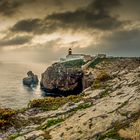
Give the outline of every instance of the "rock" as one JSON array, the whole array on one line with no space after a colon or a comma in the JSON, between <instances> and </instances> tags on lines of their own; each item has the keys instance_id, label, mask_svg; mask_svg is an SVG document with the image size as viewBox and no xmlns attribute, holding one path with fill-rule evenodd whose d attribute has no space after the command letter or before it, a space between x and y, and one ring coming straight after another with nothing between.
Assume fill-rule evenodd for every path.
<instances>
[{"instance_id":1,"label":"rock","mask_svg":"<svg viewBox=\"0 0 140 140\"><path fill-rule=\"evenodd\" d=\"M118 139L106 138L103 140L116 140Z\"/></svg>"},{"instance_id":2,"label":"rock","mask_svg":"<svg viewBox=\"0 0 140 140\"><path fill-rule=\"evenodd\" d=\"M28 126L21 130L20 135L24 135L25 134L33 131L38 127L40 126L38 125L34 125L32 126Z\"/></svg>"},{"instance_id":3,"label":"rock","mask_svg":"<svg viewBox=\"0 0 140 140\"><path fill-rule=\"evenodd\" d=\"M94 76L93 76L92 72L91 72L87 70L84 71L83 80L83 90L87 89L92 85L94 80Z\"/></svg>"},{"instance_id":4,"label":"rock","mask_svg":"<svg viewBox=\"0 0 140 140\"><path fill-rule=\"evenodd\" d=\"M55 93L54 96L56 95L61 96L66 96L72 94L78 94L82 92L83 88L82 82L83 74L82 70L81 69L73 68L68 68L63 65L64 64L58 63L54 63L52 66L48 67L46 71L42 74L41 83L40 82L41 88L41 89L49 93Z\"/></svg>"},{"instance_id":5,"label":"rock","mask_svg":"<svg viewBox=\"0 0 140 140\"><path fill-rule=\"evenodd\" d=\"M83 98L89 98L96 99L100 98L100 96L103 91L102 89L98 89L93 91L92 90L84 92L85 97Z\"/></svg>"},{"instance_id":6,"label":"rock","mask_svg":"<svg viewBox=\"0 0 140 140\"><path fill-rule=\"evenodd\" d=\"M30 71L27 73L28 77L25 77L23 80L23 84L30 87L32 86L36 86L38 83L39 82L38 77L37 75L33 75L35 74L31 71Z\"/></svg>"},{"instance_id":7,"label":"rock","mask_svg":"<svg viewBox=\"0 0 140 140\"><path fill-rule=\"evenodd\" d=\"M35 139L36 140L44 140L44 138L45 137L41 136Z\"/></svg>"},{"instance_id":8,"label":"rock","mask_svg":"<svg viewBox=\"0 0 140 140\"><path fill-rule=\"evenodd\" d=\"M113 128L117 122L123 122L128 121L128 118L132 117L134 113L135 114L138 113L140 108L140 101L139 103L140 97L140 92L136 89L140 87L139 84L139 79L137 76L139 72L135 74L135 71L130 72L132 73L126 74L128 73L123 73L120 80L112 81L113 83L110 88L117 84L121 86L110 93L110 95L102 98L97 98L96 101L93 106L85 110L77 111L74 115L70 117L64 122L60 125L51 130L50 133L52 140L59 139L63 139L72 140L70 139L76 140L77 138L82 140L87 139L96 139L97 134L101 135L102 134L111 128ZM94 98L99 95L101 91L99 90L90 90L92 91L88 90L84 93L87 98ZM137 81L137 83L133 84L132 85L133 81ZM123 82L126 78L128 82ZM63 133L63 136L60 135Z\"/></svg>"},{"instance_id":9,"label":"rock","mask_svg":"<svg viewBox=\"0 0 140 140\"><path fill-rule=\"evenodd\" d=\"M21 137L18 137L14 140L26 140L24 136L19 136Z\"/></svg>"},{"instance_id":10,"label":"rock","mask_svg":"<svg viewBox=\"0 0 140 140\"><path fill-rule=\"evenodd\" d=\"M16 140L24 140L27 139L25 140L36 139L38 137L39 137L44 134L46 133L41 130L36 131L38 130L34 131L31 132L26 134L27 135L21 136L15 139Z\"/></svg>"}]
</instances>

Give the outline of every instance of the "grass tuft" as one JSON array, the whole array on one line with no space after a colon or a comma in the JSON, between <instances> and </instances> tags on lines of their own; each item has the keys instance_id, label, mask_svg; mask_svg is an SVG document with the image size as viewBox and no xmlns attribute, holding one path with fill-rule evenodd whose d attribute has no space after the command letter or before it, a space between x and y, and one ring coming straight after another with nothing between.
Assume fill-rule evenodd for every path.
<instances>
[{"instance_id":1,"label":"grass tuft","mask_svg":"<svg viewBox=\"0 0 140 140\"><path fill-rule=\"evenodd\" d=\"M64 121L63 119L58 119L60 118L56 119L48 120L47 123L42 126L41 127L42 130L44 130L50 127L60 123Z\"/></svg>"}]
</instances>

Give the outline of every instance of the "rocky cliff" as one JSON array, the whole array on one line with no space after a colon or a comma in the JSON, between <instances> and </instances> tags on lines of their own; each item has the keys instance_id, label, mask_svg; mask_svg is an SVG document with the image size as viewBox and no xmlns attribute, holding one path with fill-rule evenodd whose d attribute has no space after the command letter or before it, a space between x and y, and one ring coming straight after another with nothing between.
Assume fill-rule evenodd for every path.
<instances>
[{"instance_id":1,"label":"rocky cliff","mask_svg":"<svg viewBox=\"0 0 140 140\"><path fill-rule=\"evenodd\" d=\"M67 67L64 66L64 64L58 63L54 63L52 66L48 67L46 71L42 74L41 83L40 83L42 91L43 90L47 92L45 93L54 93L54 95L59 95L59 96L63 95L66 96L72 94L77 94L82 92L83 88L82 81L83 77L83 73L81 69L77 68Z\"/></svg>"},{"instance_id":2,"label":"rocky cliff","mask_svg":"<svg viewBox=\"0 0 140 140\"><path fill-rule=\"evenodd\" d=\"M140 75L140 59L132 59L117 58L113 59L104 59L99 63L90 67L86 71L87 74L94 74L94 81L90 87L86 89L80 94L75 96L61 97L40 99L31 101L27 109L18 111L16 115L13 115L10 119L12 125L5 129L3 128L0 133L0 138L3 140L11 139L20 140L46 140L50 139L55 140L129 140L140 140Z\"/></svg>"}]
</instances>

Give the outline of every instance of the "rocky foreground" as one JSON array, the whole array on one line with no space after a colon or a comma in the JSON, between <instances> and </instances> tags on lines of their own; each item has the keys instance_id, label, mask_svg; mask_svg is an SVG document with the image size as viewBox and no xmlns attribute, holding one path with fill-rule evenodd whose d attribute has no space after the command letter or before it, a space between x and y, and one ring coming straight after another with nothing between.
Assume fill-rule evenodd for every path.
<instances>
[{"instance_id":1,"label":"rocky foreground","mask_svg":"<svg viewBox=\"0 0 140 140\"><path fill-rule=\"evenodd\" d=\"M1 124L0 140L13 140L11 139L20 140L46 140L50 139L55 140L104 140L102 139L111 140L125 140L129 139L136 140L140 140L140 74L140 59L115 59L113 60L104 60L99 63L91 66L84 72L88 75L94 76L94 80L92 85L86 89L79 95L64 97L50 98L35 100L29 103L28 108L18 111L11 116L9 125L6 127Z\"/></svg>"}]
</instances>

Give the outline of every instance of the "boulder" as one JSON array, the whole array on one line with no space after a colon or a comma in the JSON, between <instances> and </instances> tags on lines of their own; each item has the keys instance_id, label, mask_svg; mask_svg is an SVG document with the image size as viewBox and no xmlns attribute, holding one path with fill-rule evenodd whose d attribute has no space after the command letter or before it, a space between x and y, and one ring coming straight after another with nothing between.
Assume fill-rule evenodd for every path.
<instances>
[{"instance_id":1,"label":"boulder","mask_svg":"<svg viewBox=\"0 0 140 140\"><path fill-rule=\"evenodd\" d=\"M36 86L38 83L39 82L38 77L37 75L33 75L35 74L31 71L27 72L28 77L25 77L23 80L23 84L30 87L32 86Z\"/></svg>"},{"instance_id":2,"label":"boulder","mask_svg":"<svg viewBox=\"0 0 140 140\"><path fill-rule=\"evenodd\" d=\"M64 66L63 64L59 63L54 63L52 66L48 67L46 71L42 74L41 83L40 81L41 89L43 90L47 93L53 93L53 97L54 95L61 96L67 96L71 94L79 94L83 90L83 86L82 82L83 78L83 73L81 69L75 68L69 68Z\"/></svg>"}]
</instances>

